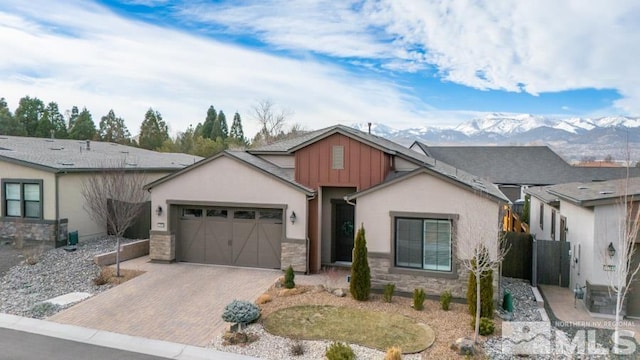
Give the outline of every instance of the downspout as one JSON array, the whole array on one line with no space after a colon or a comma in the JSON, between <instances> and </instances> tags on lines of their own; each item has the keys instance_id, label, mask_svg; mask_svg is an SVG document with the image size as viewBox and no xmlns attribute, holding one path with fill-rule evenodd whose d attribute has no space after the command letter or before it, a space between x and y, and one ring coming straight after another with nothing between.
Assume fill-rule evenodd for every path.
<instances>
[{"instance_id":1,"label":"downspout","mask_svg":"<svg viewBox=\"0 0 640 360\"><path fill-rule=\"evenodd\" d=\"M55 213L54 218L56 222L56 224L55 228L56 228L55 240L54 248L60 240L60 229L59 208L59 172L55 172Z\"/></svg>"}]
</instances>

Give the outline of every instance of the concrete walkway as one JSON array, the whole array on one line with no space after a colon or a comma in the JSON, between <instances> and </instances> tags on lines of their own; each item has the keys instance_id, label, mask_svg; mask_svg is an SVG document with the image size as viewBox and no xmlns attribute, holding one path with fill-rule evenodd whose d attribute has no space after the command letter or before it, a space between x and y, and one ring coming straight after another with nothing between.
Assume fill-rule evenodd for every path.
<instances>
[{"instance_id":1,"label":"concrete walkway","mask_svg":"<svg viewBox=\"0 0 640 360\"><path fill-rule=\"evenodd\" d=\"M575 300L572 289L548 285L538 285L548 304L557 318L562 321L569 323L574 323L578 326L585 326L612 329L615 321L615 317L595 317L590 315L585 306L583 300ZM634 319L623 319L621 329L625 329L634 331L636 341L640 342L640 320Z\"/></svg>"},{"instance_id":2,"label":"concrete walkway","mask_svg":"<svg viewBox=\"0 0 640 360\"><path fill-rule=\"evenodd\" d=\"M142 270L146 273L80 303L49 318L50 321L151 339L161 340L202 347L206 346L218 335L227 329L229 325L220 318L225 306L235 299L253 301L273 284L282 272L278 270L271 270L188 264L184 263L164 264L148 263L148 256L121 263L121 268Z\"/></svg>"}]
</instances>

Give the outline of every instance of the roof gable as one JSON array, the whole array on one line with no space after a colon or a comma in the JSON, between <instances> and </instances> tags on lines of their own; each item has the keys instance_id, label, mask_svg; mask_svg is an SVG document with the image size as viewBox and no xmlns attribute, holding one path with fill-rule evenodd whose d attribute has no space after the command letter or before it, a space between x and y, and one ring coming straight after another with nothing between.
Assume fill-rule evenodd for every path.
<instances>
[{"instance_id":1,"label":"roof gable","mask_svg":"<svg viewBox=\"0 0 640 360\"><path fill-rule=\"evenodd\" d=\"M389 154L399 156L412 162L422 165L430 166L433 164L433 160L422 154L416 152L406 147L384 138L349 127L340 124L307 133L295 138L289 139L249 150L247 151L253 154L292 153L298 150L335 134L341 134Z\"/></svg>"},{"instance_id":2,"label":"roof gable","mask_svg":"<svg viewBox=\"0 0 640 360\"><path fill-rule=\"evenodd\" d=\"M183 174L214 161L222 157L229 158L249 166L290 186L308 195L313 195L315 191L300 184L294 181L284 170L273 164L249 153L244 151L230 151L226 150L211 157L202 160L177 172L170 174L153 182L146 185L144 189L151 189L161 184L177 178Z\"/></svg>"}]
</instances>

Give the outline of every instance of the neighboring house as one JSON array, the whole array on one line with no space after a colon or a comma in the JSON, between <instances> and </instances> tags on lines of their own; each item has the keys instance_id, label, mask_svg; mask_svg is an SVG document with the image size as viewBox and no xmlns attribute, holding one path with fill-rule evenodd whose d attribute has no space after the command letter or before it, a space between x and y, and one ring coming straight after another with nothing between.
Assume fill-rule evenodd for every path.
<instances>
[{"instance_id":1,"label":"neighboring house","mask_svg":"<svg viewBox=\"0 0 640 360\"><path fill-rule=\"evenodd\" d=\"M572 182L585 182L618 179L626 176L626 168L618 167L588 167L572 166L547 146L429 146L416 140L411 146L412 150L425 154L436 161L441 161L497 184L503 193L513 202L523 198L523 190L530 186L538 186L551 185ZM640 176L640 169L630 168L632 176Z\"/></svg>"},{"instance_id":2,"label":"neighboring house","mask_svg":"<svg viewBox=\"0 0 640 360\"><path fill-rule=\"evenodd\" d=\"M531 233L539 239L555 239L561 241L568 241L570 245L570 287L574 289L585 287L584 303L587 309L595 315L602 314L610 315L615 313L615 295L608 290L611 274L608 265L617 263L620 255L619 251L611 258L608 252L609 246L618 247L619 232L621 221L622 197L626 191L637 210L640 193L640 178L625 179L583 183L569 183L550 186L529 188L525 192L531 195ZM636 286L631 286L626 305L626 315L636 317L640 317L640 283L636 282ZM640 252L636 251L631 262L637 264L640 259Z\"/></svg>"},{"instance_id":3,"label":"neighboring house","mask_svg":"<svg viewBox=\"0 0 640 360\"><path fill-rule=\"evenodd\" d=\"M150 256L155 261L180 261L284 269L291 265L297 272L318 272L323 265L350 265L355 232L361 224L365 227L369 258L374 285L379 287L388 282L394 282L400 291L412 291L416 287L423 287L434 294L450 288L456 297L464 297L468 275L460 266L457 245L461 240L473 237L463 230L476 223L484 224L486 231L479 228L473 230L497 239L501 206L509 201L495 185L385 139L341 125L337 125L277 143L245 151L226 151L147 185L154 209L159 207L168 210L153 216Z\"/></svg>"},{"instance_id":4,"label":"neighboring house","mask_svg":"<svg viewBox=\"0 0 640 360\"><path fill-rule=\"evenodd\" d=\"M127 172L144 172L149 181L159 178L193 163L202 158L184 154L162 153L117 144L100 142L8 136L0 136L0 176L1 186L0 197L2 201L0 224L0 238L12 239L19 236L26 240L40 241L52 246L56 243L65 243L68 231L78 231L80 239L98 236L106 234L106 224L98 224L93 221L83 207L84 199L81 193L82 183L91 174L102 171L107 167L125 163Z\"/></svg>"}]
</instances>

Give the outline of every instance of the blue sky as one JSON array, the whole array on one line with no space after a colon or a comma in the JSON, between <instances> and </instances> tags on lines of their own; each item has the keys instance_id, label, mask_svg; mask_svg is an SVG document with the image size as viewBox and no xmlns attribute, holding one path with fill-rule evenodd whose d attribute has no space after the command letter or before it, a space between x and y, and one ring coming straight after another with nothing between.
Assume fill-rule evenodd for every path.
<instances>
[{"instance_id":1,"label":"blue sky","mask_svg":"<svg viewBox=\"0 0 640 360\"><path fill-rule=\"evenodd\" d=\"M229 119L236 110L242 115L246 133L252 136L258 125L251 117L251 106L266 98L293 114L288 121L313 129L338 123L381 122L396 128L433 126L448 127L494 112L535 114L559 117L637 116L640 112L640 72L637 61L640 50L640 6L634 1L590 1L588 7L581 1L506 1L494 2L394 0L208 1L133 0L129 1L93 1L3 0L0 4L0 89L13 111L20 97L27 95L58 103L62 109L87 106L96 122L111 109L124 118L132 133L136 134L145 112L150 106L161 112L174 133L203 120L209 104L225 111Z\"/></svg>"}]
</instances>

